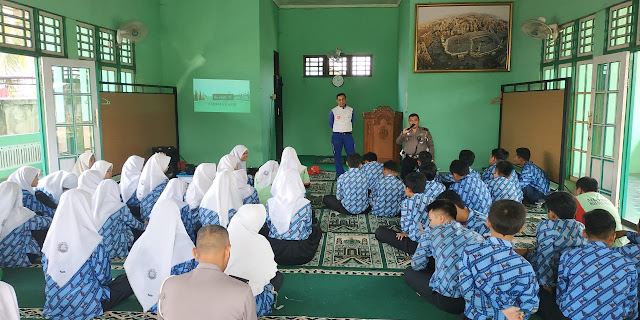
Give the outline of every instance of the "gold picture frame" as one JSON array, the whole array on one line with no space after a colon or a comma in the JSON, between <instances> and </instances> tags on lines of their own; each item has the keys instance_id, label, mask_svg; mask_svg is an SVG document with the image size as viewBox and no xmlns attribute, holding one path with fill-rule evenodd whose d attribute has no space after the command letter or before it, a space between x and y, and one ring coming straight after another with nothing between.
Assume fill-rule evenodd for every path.
<instances>
[{"instance_id":1,"label":"gold picture frame","mask_svg":"<svg viewBox=\"0 0 640 320\"><path fill-rule=\"evenodd\" d=\"M513 2L479 2L477 3L449 3L415 4L414 72L419 73L442 72L510 72L511 43Z\"/></svg>"}]
</instances>

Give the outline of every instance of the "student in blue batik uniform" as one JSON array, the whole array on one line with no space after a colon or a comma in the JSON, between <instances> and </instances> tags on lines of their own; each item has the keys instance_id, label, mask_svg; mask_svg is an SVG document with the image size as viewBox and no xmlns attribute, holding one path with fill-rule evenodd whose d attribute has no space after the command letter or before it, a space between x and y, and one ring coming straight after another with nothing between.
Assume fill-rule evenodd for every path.
<instances>
[{"instance_id":1,"label":"student in blue batik uniform","mask_svg":"<svg viewBox=\"0 0 640 320\"><path fill-rule=\"evenodd\" d=\"M574 219L577 206L575 197L567 192L554 192L545 197L545 201L548 211L548 220L542 221L536 229L536 243L535 247L528 257L536 274L540 288L539 292L540 306L538 314L545 319L552 319L558 307L555 302L556 296L556 285L558 274L558 264L562 253L567 250L585 245L587 241L583 236L584 225Z\"/></svg>"},{"instance_id":2,"label":"student in blue batik uniform","mask_svg":"<svg viewBox=\"0 0 640 320\"><path fill-rule=\"evenodd\" d=\"M211 186L202 199L198 212L199 219L202 226L211 225L220 225L226 228L229 222L237 211L243 204L239 194L235 185L235 178L230 170L225 170L216 174L216 177Z\"/></svg>"},{"instance_id":3,"label":"student in blue batik uniform","mask_svg":"<svg viewBox=\"0 0 640 320\"><path fill-rule=\"evenodd\" d=\"M383 176L383 163L377 162L377 156L374 152L369 152L364 154L362 159L364 163L360 168L365 178L368 190L372 190L378 183Z\"/></svg>"},{"instance_id":4,"label":"student in blue batik uniform","mask_svg":"<svg viewBox=\"0 0 640 320\"><path fill-rule=\"evenodd\" d=\"M486 185L479 177L470 175L469 172L468 166L464 160L453 160L450 166L450 170L453 176L455 183L450 186L449 189L457 192L461 197L467 206L476 211L483 212L488 212L492 202L491 195Z\"/></svg>"},{"instance_id":5,"label":"student in blue batik uniform","mask_svg":"<svg viewBox=\"0 0 640 320\"><path fill-rule=\"evenodd\" d=\"M365 177L360 169L362 158L358 153L353 153L348 155L347 162L349 166L349 171L337 178L337 190L336 195L324 195L323 202L326 207L332 210L337 211L343 214L354 214L367 213L370 209L368 200L367 187Z\"/></svg>"},{"instance_id":6,"label":"student in blue batik uniform","mask_svg":"<svg viewBox=\"0 0 640 320\"><path fill-rule=\"evenodd\" d=\"M486 184L490 192L493 201L505 199L522 202L523 198L522 190L517 180L512 179L510 175L513 173L513 165L507 161L501 161L496 163L494 171L494 179L488 180Z\"/></svg>"},{"instance_id":7,"label":"student in blue batik uniform","mask_svg":"<svg viewBox=\"0 0 640 320\"><path fill-rule=\"evenodd\" d=\"M230 258L224 274L248 280L249 285L255 298L258 317L265 316L271 313L276 294L283 282L283 275L277 271L277 265L274 259L274 254L268 241L259 232L266 220L266 211L263 205L248 204L241 207L229 225L228 230L231 247Z\"/></svg>"},{"instance_id":8,"label":"student in blue batik uniform","mask_svg":"<svg viewBox=\"0 0 640 320\"><path fill-rule=\"evenodd\" d=\"M127 205L134 216L140 217L140 202L137 198L136 191L144 164L144 158L134 155L128 158L123 165L119 184L122 201Z\"/></svg>"},{"instance_id":9,"label":"student in blue batik uniform","mask_svg":"<svg viewBox=\"0 0 640 320\"><path fill-rule=\"evenodd\" d=\"M229 170L233 173L235 180L236 189L239 194L243 200L243 204L259 204L259 199L258 194L254 187L248 184L248 179L246 169L239 169L240 159L232 155L224 155L220 160L218 164L217 171L218 173L225 170Z\"/></svg>"},{"instance_id":10,"label":"student in blue batik uniform","mask_svg":"<svg viewBox=\"0 0 640 320\"><path fill-rule=\"evenodd\" d=\"M503 161L507 161L509 157L509 152L502 148L492 149L492 154L489 159L490 166L483 171L482 176L482 180L486 183L494 179L494 171L496 166L498 162ZM509 175L509 179L513 180L518 183L518 176L514 168Z\"/></svg>"},{"instance_id":11,"label":"student in blue batik uniform","mask_svg":"<svg viewBox=\"0 0 640 320\"><path fill-rule=\"evenodd\" d=\"M398 174L398 165L394 160L385 161L383 171L384 177L377 182L373 187L371 192L369 201L371 206L371 214L377 216L393 217L399 215L401 202L405 197L405 187L402 181L397 178Z\"/></svg>"},{"instance_id":12,"label":"student in blue batik uniform","mask_svg":"<svg viewBox=\"0 0 640 320\"><path fill-rule=\"evenodd\" d=\"M40 169L28 166L23 166L18 169L8 177L7 181L12 181L16 183L21 187L23 196L22 195L23 206L35 212L39 212L49 217L53 217L56 209L51 207L49 207L36 198L34 187L37 187L38 183L38 176L40 173ZM53 206L52 204L48 203L49 205Z\"/></svg>"},{"instance_id":13,"label":"student in blue batik uniform","mask_svg":"<svg viewBox=\"0 0 640 320\"><path fill-rule=\"evenodd\" d=\"M31 265L27 254L39 254L40 248L32 236L32 231L37 230L46 230L51 223L51 218L39 216L22 205L22 191L19 185L11 181L0 182L0 267L21 267Z\"/></svg>"},{"instance_id":14,"label":"student in blue batik uniform","mask_svg":"<svg viewBox=\"0 0 640 320\"><path fill-rule=\"evenodd\" d=\"M75 189L67 191L62 195L57 213L53 219L51 226L42 250L43 254L42 260L45 279L45 301L43 315L48 318L66 320L82 320L95 318L114 307L133 293L125 275L121 275L112 280L110 262L100 235L91 218L91 205L84 191Z\"/></svg>"},{"instance_id":15,"label":"student in blue batik uniform","mask_svg":"<svg viewBox=\"0 0 640 320\"><path fill-rule=\"evenodd\" d=\"M421 235L418 247L412 258L411 266L406 268L404 273L407 284L415 290L418 294L441 310L455 314L461 314L464 310L465 303L459 281L460 270L459 265L463 250L467 245L481 243L484 239L478 234L463 227L460 223L456 222L457 208L450 200L436 200L427 207L430 219L430 225L426 227ZM428 264L431 260L435 260L435 269L429 270Z\"/></svg>"},{"instance_id":16,"label":"student in blue batik uniform","mask_svg":"<svg viewBox=\"0 0 640 320\"><path fill-rule=\"evenodd\" d=\"M477 170L473 169L472 166L475 161L475 154L470 150L461 150L459 154L458 160L461 160L465 162L469 168L469 175L480 179L482 178L480 174ZM453 178L452 172L450 172L440 176L440 180L447 186L449 186L457 181Z\"/></svg>"},{"instance_id":17,"label":"student in blue batik uniform","mask_svg":"<svg viewBox=\"0 0 640 320\"><path fill-rule=\"evenodd\" d=\"M457 210L456 221L460 223L468 229L484 236L488 235L490 231L487 225L488 213L479 212L472 209L465 205L465 203L460 196L454 191L450 190L446 190L439 195L436 199L439 200L448 200L454 203Z\"/></svg>"},{"instance_id":18,"label":"student in blue batik uniform","mask_svg":"<svg viewBox=\"0 0 640 320\"><path fill-rule=\"evenodd\" d=\"M194 217L198 218L198 210L205 193L209 190L216 176L217 167L215 163L202 163L196 167L192 182L189 185L186 192L185 199L189 206L189 210L191 210Z\"/></svg>"},{"instance_id":19,"label":"student in blue batik uniform","mask_svg":"<svg viewBox=\"0 0 640 320\"><path fill-rule=\"evenodd\" d=\"M196 223L200 217L194 216L189 208L188 203L184 201L185 193L187 189L187 185L179 178L173 178L168 182L167 186L159 198L159 199L169 199L175 202L179 209L182 222L187 232L194 243L196 239Z\"/></svg>"},{"instance_id":20,"label":"student in blue batik uniform","mask_svg":"<svg viewBox=\"0 0 640 320\"><path fill-rule=\"evenodd\" d=\"M355 146L352 131L354 116L354 109L346 105L347 101L346 94L340 92L336 97L337 106L332 109L329 114L329 125L333 131L331 141L333 148L335 168L337 178L345 172L343 167L342 158L342 153L343 145L347 155L349 155L355 152Z\"/></svg>"},{"instance_id":21,"label":"student in blue batik uniform","mask_svg":"<svg viewBox=\"0 0 640 320\"><path fill-rule=\"evenodd\" d=\"M266 222L268 230L267 239L270 243L275 255L275 261L280 265L302 265L312 260L316 252L322 236L322 230L316 225L312 225L312 210L310 201L305 198L306 191L298 172L293 169L287 169L278 173L273 183L272 193L273 197L268 200L266 208L267 213Z\"/></svg>"},{"instance_id":22,"label":"student in blue batik uniform","mask_svg":"<svg viewBox=\"0 0 640 320\"><path fill-rule=\"evenodd\" d=\"M120 199L120 195L118 186L116 182L110 179L106 179L99 184L92 202L92 217L96 228L101 236L103 236L103 243L110 259L117 257L126 257L134 240L132 229L143 231L145 230L145 225L134 218L128 208Z\"/></svg>"},{"instance_id":23,"label":"student in blue batik uniform","mask_svg":"<svg viewBox=\"0 0 640 320\"><path fill-rule=\"evenodd\" d=\"M430 163L433 163L433 158L432 154L428 151L423 151L418 154L417 165L418 163L418 168L415 172L422 172L422 167ZM433 180L437 182L441 182L440 179L441 176L439 171L438 171L436 166L436 174Z\"/></svg>"},{"instance_id":24,"label":"student in blue batik uniform","mask_svg":"<svg viewBox=\"0 0 640 320\"><path fill-rule=\"evenodd\" d=\"M523 230L527 214L525 207L520 203L510 200L500 200L493 203L489 212L488 224L491 231L491 236L481 243L468 245L463 251L460 265L460 281L465 304L464 319L492 319L499 320L520 318L526 320L537 311L539 303L538 295L538 286L534 270L529 263L514 250L512 241L515 234Z\"/></svg>"},{"instance_id":25,"label":"student in blue batik uniform","mask_svg":"<svg viewBox=\"0 0 640 320\"><path fill-rule=\"evenodd\" d=\"M584 236L590 241L582 247L565 251L560 258L557 285L557 301L561 314L552 319L570 319L574 320L593 319L636 319L638 315L638 275L634 263L622 254L611 249L616 237L616 224L614 218L605 210L597 209L584 214L585 225Z\"/></svg>"},{"instance_id":26,"label":"student in blue batik uniform","mask_svg":"<svg viewBox=\"0 0 640 320\"><path fill-rule=\"evenodd\" d=\"M62 193L70 189L78 188L78 178L75 174L62 170L53 172L39 180L37 188L35 190L36 199L41 199L41 193L52 201L52 207L57 208Z\"/></svg>"},{"instance_id":27,"label":"student in blue batik uniform","mask_svg":"<svg viewBox=\"0 0 640 320\"><path fill-rule=\"evenodd\" d=\"M616 238L627 237L629 243L621 247L616 247L612 246L612 250L616 251L622 254L626 257L636 265L636 269L640 277L640 236L637 232L640 231L640 224L638 224L636 232L623 230L624 231L616 231ZM639 295L639 303L640 301L640 281L638 281Z\"/></svg>"},{"instance_id":28,"label":"student in blue batik uniform","mask_svg":"<svg viewBox=\"0 0 640 320\"><path fill-rule=\"evenodd\" d=\"M193 253L194 245L186 231L180 217L180 210L173 199L159 199L154 207L150 216L150 220L146 230L133 246L124 264L124 268L134 293L144 311L157 312L157 304L163 281L170 276L183 274L192 270L197 266L197 262L194 258Z\"/></svg>"},{"instance_id":29,"label":"student in blue batik uniform","mask_svg":"<svg viewBox=\"0 0 640 320\"><path fill-rule=\"evenodd\" d=\"M140 203L140 214L143 222L148 222L151 211L168 182L166 175L171 158L163 153L157 153L149 158L142 171L136 191L136 195Z\"/></svg>"},{"instance_id":30,"label":"student in blue batik uniform","mask_svg":"<svg viewBox=\"0 0 640 320\"><path fill-rule=\"evenodd\" d=\"M429 198L429 203L433 202L440 194L446 190L446 187L440 182L436 178L438 177L437 168L434 163L426 163L420 167L420 173L424 174L426 178L425 190L424 192Z\"/></svg>"},{"instance_id":31,"label":"student in blue batik uniform","mask_svg":"<svg viewBox=\"0 0 640 320\"><path fill-rule=\"evenodd\" d=\"M535 203L550 192L550 183L546 176L545 172L540 168L530 161L529 162L531 154L529 148L517 148L513 163L523 168L519 177L520 187L522 188L525 202L531 204Z\"/></svg>"},{"instance_id":32,"label":"student in blue batik uniform","mask_svg":"<svg viewBox=\"0 0 640 320\"><path fill-rule=\"evenodd\" d=\"M420 234L424 228L429 222L427 207L434 198L425 193L424 187L426 182L426 177L421 173L412 172L408 174L404 181L407 199L404 199L401 204L401 232L396 232L393 230L383 227L378 227L375 233L376 239L383 243L387 243L393 247L413 255L418 245Z\"/></svg>"}]
</instances>

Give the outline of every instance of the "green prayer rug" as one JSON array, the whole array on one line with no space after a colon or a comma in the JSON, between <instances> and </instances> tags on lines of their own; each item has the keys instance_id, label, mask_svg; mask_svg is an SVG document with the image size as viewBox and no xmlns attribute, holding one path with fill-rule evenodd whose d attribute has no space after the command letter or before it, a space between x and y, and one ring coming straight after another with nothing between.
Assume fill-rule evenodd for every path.
<instances>
[{"instance_id":1,"label":"green prayer rug","mask_svg":"<svg viewBox=\"0 0 640 320\"><path fill-rule=\"evenodd\" d=\"M347 232L366 233L370 233L366 215L357 215L341 214L336 211L333 211L329 209L316 209L314 211L320 223L321 229L325 232Z\"/></svg>"},{"instance_id":2,"label":"green prayer rug","mask_svg":"<svg viewBox=\"0 0 640 320\"><path fill-rule=\"evenodd\" d=\"M335 163L334 158L333 156L316 156L315 159L314 164L333 164ZM341 157L342 163L346 163L346 157L344 156Z\"/></svg>"},{"instance_id":3,"label":"green prayer rug","mask_svg":"<svg viewBox=\"0 0 640 320\"><path fill-rule=\"evenodd\" d=\"M325 249L323 256L322 266L327 267L369 268L384 268L380 249L380 245L373 234L347 233L336 233L330 232L327 233Z\"/></svg>"},{"instance_id":4,"label":"green prayer rug","mask_svg":"<svg viewBox=\"0 0 640 320\"><path fill-rule=\"evenodd\" d=\"M319 174L310 175L310 181L335 181L336 179L336 172L332 171L324 171L326 172L317 173Z\"/></svg>"}]
</instances>

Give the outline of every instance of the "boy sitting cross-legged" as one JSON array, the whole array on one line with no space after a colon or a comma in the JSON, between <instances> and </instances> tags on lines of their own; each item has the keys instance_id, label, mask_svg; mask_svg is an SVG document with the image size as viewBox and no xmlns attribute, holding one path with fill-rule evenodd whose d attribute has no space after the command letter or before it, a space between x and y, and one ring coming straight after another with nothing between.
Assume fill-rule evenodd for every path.
<instances>
[{"instance_id":1,"label":"boy sitting cross-legged","mask_svg":"<svg viewBox=\"0 0 640 320\"><path fill-rule=\"evenodd\" d=\"M467 206L474 210L481 212L488 212L492 202L491 195L485 183L479 178L469 174L469 168L466 162L462 160L453 160L450 165L450 172L452 173L455 183L450 186L449 189L457 192L461 197Z\"/></svg>"},{"instance_id":2,"label":"boy sitting cross-legged","mask_svg":"<svg viewBox=\"0 0 640 320\"><path fill-rule=\"evenodd\" d=\"M323 202L326 207L332 210L340 212L342 214L357 214L369 212L369 206L366 180L360 168L361 167L362 157L357 153L353 153L347 156L347 162L349 169L347 172L339 176L337 180L337 188L336 195L324 195Z\"/></svg>"},{"instance_id":3,"label":"boy sitting cross-legged","mask_svg":"<svg viewBox=\"0 0 640 320\"><path fill-rule=\"evenodd\" d=\"M403 182L397 178L398 172L398 166L396 162L392 160L390 160L384 163L383 174L385 175L374 185L370 197L371 211L371 215L391 217L397 216L400 211L400 203L405 197L405 188Z\"/></svg>"},{"instance_id":4,"label":"boy sitting cross-legged","mask_svg":"<svg viewBox=\"0 0 640 320\"><path fill-rule=\"evenodd\" d=\"M494 171L494 178L485 182L491 194L493 201L507 199L522 202L523 198L523 194L517 179L512 179L513 165L507 161L501 161L496 163Z\"/></svg>"},{"instance_id":5,"label":"boy sitting cross-legged","mask_svg":"<svg viewBox=\"0 0 640 320\"><path fill-rule=\"evenodd\" d=\"M454 190L446 190L439 195L436 199L439 200L446 200L450 201L455 205L457 210L456 221L460 223L468 229L484 236L490 233L490 231L487 225L488 213L484 213L476 211L466 206L465 203L460 196Z\"/></svg>"},{"instance_id":6,"label":"boy sitting cross-legged","mask_svg":"<svg viewBox=\"0 0 640 320\"><path fill-rule=\"evenodd\" d=\"M383 163L377 162L377 155L372 152L368 152L363 155L362 159L364 163L360 168L360 170L364 176L368 189L372 190L374 186L378 184L379 180L383 178Z\"/></svg>"}]
</instances>

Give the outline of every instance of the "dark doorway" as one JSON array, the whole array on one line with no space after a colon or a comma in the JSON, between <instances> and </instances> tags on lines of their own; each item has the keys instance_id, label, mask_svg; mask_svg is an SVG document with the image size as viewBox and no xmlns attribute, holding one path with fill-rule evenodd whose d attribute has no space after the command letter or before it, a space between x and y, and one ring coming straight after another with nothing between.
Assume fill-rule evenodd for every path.
<instances>
[{"instance_id":1,"label":"dark doorway","mask_svg":"<svg viewBox=\"0 0 640 320\"><path fill-rule=\"evenodd\" d=\"M282 104L283 106L282 87L283 85L282 78L279 73L279 53L276 51L274 51L274 92L275 96L274 105L275 125L276 145L276 159L279 161L284 148L283 143L283 119Z\"/></svg>"}]
</instances>

